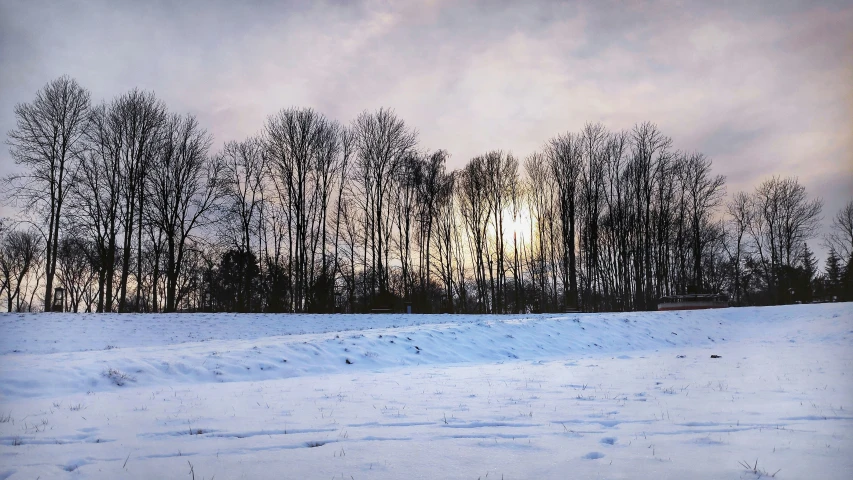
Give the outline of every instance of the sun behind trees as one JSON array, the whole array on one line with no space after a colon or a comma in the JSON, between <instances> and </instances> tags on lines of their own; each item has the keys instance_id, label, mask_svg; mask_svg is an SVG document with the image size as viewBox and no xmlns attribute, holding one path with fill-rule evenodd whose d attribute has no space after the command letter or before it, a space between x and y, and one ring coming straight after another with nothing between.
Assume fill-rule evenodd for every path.
<instances>
[{"instance_id":1,"label":"sun behind trees","mask_svg":"<svg viewBox=\"0 0 853 480\"><path fill-rule=\"evenodd\" d=\"M833 234L825 239L830 252L825 275L818 274L809 246L821 218L821 201L811 199L795 178L769 178L751 193L737 192L726 202L725 178L712 172L712 160L700 153L673 150L671 139L649 122L625 131L610 131L602 124L587 124L581 132L558 134L523 159L499 149L476 156L455 172L447 169L448 152L420 147L417 131L389 109L363 112L347 126L310 109L286 108L268 118L257 136L225 143L220 151L212 151L213 139L193 116L172 113L152 93L133 90L110 101L91 106L88 92L67 76L48 83L31 102L16 106L17 125L6 141L21 172L6 179L3 196L21 210L21 218L0 224L0 289L9 310L51 309L53 288L60 284L68 294L63 309L77 311L151 311L336 312L403 311L408 304L418 313L502 313L655 309L658 297L689 292L728 292L736 305L785 303L850 295L853 246L849 206L835 217Z\"/></svg>"}]
</instances>

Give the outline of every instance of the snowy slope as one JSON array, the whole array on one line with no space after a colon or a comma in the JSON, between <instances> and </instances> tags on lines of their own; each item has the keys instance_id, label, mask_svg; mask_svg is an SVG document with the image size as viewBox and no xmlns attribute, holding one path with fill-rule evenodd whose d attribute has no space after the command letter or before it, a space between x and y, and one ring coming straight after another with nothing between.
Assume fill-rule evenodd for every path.
<instances>
[{"instance_id":1,"label":"snowy slope","mask_svg":"<svg viewBox=\"0 0 853 480\"><path fill-rule=\"evenodd\" d=\"M196 315L2 315L0 321L3 380L0 395L8 397L55 395L109 389L115 385L102 374L112 368L128 375L136 385L264 380L402 366L494 362L512 360L540 360L580 354L612 354L618 352L713 344L731 338L777 329L780 317L787 321L778 334L785 338L795 333L788 331L792 323L811 321L834 317L845 310L833 304L810 308L736 309L657 313L585 314L554 316L279 315L200 314Z\"/></svg>"},{"instance_id":2,"label":"snowy slope","mask_svg":"<svg viewBox=\"0 0 853 480\"><path fill-rule=\"evenodd\" d=\"M737 462L748 461L778 478L844 478L853 467L853 384L853 304L818 305L657 313L503 316L69 315L0 315L0 421L0 478L147 478L188 476L191 462L197 478L472 478L504 474L505 478L757 478Z\"/></svg>"}]
</instances>

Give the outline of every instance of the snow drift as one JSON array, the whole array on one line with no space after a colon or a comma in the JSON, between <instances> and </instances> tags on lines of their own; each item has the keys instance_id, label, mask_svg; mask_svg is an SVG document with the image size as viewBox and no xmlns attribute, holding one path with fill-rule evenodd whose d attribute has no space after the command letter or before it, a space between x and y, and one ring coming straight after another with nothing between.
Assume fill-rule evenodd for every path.
<instances>
[{"instance_id":1,"label":"snow drift","mask_svg":"<svg viewBox=\"0 0 853 480\"><path fill-rule=\"evenodd\" d=\"M7 398L45 396L110 389L127 384L141 386L214 382L255 381L406 366L487 363L517 360L542 360L587 354L608 355L624 352L716 344L730 339L755 336L756 332L778 336L781 341L796 341L804 335L828 335L827 331L810 332L810 325L850 313L849 304L765 308L736 308L694 311L550 315L457 316L443 315L290 315L182 314L146 315L127 314L51 315L11 314L0 316L2 375L0 395Z\"/></svg>"}]
</instances>

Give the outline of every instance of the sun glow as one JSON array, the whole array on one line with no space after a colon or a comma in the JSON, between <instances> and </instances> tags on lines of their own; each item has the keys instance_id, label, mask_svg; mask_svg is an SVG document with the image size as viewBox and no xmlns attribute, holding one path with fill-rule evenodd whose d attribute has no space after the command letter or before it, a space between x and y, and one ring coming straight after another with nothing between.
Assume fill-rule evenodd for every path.
<instances>
[{"instance_id":1,"label":"sun glow","mask_svg":"<svg viewBox=\"0 0 853 480\"><path fill-rule=\"evenodd\" d=\"M515 212L511 208L505 210L503 216L503 234L504 242L510 244L516 241L520 247L524 244L529 243L532 233L532 221L529 210L520 206Z\"/></svg>"}]
</instances>

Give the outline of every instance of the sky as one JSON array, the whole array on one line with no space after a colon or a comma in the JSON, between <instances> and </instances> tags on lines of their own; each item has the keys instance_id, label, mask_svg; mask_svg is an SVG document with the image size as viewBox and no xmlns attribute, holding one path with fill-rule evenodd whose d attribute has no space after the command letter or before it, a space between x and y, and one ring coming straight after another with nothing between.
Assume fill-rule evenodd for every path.
<instances>
[{"instance_id":1,"label":"sky","mask_svg":"<svg viewBox=\"0 0 853 480\"><path fill-rule=\"evenodd\" d=\"M824 225L853 195L853 1L775 1L659 2L457 1L445 0L405 1L186 1L177 2L0 0L0 137L15 126L14 104L33 100L36 91L52 79L67 73L91 91L94 102L106 101L135 87L154 92L173 112L192 113L214 135L216 147L260 132L267 116L287 107L309 107L346 124L363 111L389 107L418 131L422 148L448 150L450 168L458 168L475 156L497 148L525 158L555 134L580 130L586 122L600 122L615 132L649 120L657 125L678 150L703 152L713 160L715 172L727 176L727 191L750 190L771 175L796 176L810 194L824 199ZM5 144L0 149L0 176L13 172L16 168Z\"/></svg>"}]
</instances>

